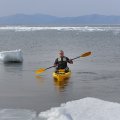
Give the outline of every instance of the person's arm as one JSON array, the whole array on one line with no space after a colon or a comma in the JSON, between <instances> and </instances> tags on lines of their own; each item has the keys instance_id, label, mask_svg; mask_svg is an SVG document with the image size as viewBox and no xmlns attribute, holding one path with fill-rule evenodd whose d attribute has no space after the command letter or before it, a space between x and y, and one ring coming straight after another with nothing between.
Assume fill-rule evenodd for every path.
<instances>
[{"instance_id":1,"label":"person's arm","mask_svg":"<svg viewBox=\"0 0 120 120\"><path fill-rule=\"evenodd\" d=\"M58 59L56 59L54 63L55 68L58 64Z\"/></svg>"},{"instance_id":2,"label":"person's arm","mask_svg":"<svg viewBox=\"0 0 120 120\"><path fill-rule=\"evenodd\" d=\"M73 64L73 61L67 57L66 58L68 63Z\"/></svg>"}]
</instances>

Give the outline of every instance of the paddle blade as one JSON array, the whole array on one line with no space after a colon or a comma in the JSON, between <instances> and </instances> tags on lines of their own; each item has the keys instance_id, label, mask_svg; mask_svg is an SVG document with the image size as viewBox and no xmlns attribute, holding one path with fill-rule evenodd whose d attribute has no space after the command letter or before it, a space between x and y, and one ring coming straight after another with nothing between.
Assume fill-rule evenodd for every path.
<instances>
[{"instance_id":1,"label":"paddle blade","mask_svg":"<svg viewBox=\"0 0 120 120\"><path fill-rule=\"evenodd\" d=\"M35 74L39 74L45 71L44 67L43 69L42 67L41 69L39 69L35 71Z\"/></svg>"},{"instance_id":2,"label":"paddle blade","mask_svg":"<svg viewBox=\"0 0 120 120\"><path fill-rule=\"evenodd\" d=\"M91 52L87 52L83 54L79 57L85 57L91 55Z\"/></svg>"}]
</instances>

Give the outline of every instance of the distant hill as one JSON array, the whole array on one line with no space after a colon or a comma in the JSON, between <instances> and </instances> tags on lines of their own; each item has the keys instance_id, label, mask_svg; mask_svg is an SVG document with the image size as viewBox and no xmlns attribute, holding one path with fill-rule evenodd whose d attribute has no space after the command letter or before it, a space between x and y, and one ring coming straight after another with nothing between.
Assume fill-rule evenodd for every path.
<instances>
[{"instance_id":1,"label":"distant hill","mask_svg":"<svg viewBox=\"0 0 120 120\"><path fill-rule=\"evenodd\" d=\"M58 17L49 15L39 14L29 15L21 14L17 14L15 15L8 16L2 17L0 17L0 25L54 25L58 24L62 25L75 24L120 24L120 16L115 16L113 15L109 16L93 14L94 15L87 15L75 17Z\"/></svg>"}]
</instances>

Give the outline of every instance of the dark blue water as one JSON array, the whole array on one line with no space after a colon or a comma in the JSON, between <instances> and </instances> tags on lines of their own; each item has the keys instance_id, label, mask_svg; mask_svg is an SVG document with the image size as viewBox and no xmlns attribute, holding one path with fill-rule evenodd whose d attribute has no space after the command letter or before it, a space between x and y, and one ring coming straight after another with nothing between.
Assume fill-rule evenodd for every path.
<instances>
[{"instance_id":1,"label":"dark blue water","mask_svg":"<svg viewBox=\"0 0 120 120\"><path fill-rule=\"evenodd\" d=\"M116 102L120 102L120 54L120 26L99 26L89 27L88 26L84 27L50 27L0 27L0 51L8 50L21 49L23 53L24 60L22 64L6 64L0 63L0 108L33 109L38 112L43 111L55 106L58 106L62 103L72 100L80 99L86 97L94 97ZM75 60L73 65L68 65L72 71L72 75L70 79L66 81L60 83L53 80L52 75L54 68L52 68L46 71L40 76L36 76L34 72L40 68L44 68L52 66L56 57L58 56L58 50L64 50L66 56L70 58L76 57L87 51L92 51L92 55L88 57Z\"/></svg>"}]
</instances>

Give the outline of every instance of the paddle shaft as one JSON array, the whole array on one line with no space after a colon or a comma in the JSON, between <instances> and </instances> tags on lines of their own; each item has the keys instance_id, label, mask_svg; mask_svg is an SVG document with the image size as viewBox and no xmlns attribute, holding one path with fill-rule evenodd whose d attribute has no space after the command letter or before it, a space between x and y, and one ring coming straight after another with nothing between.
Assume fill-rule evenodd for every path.
<instances>
[{"instance_id":1,"label":"paddle shaft","mask_svg":"<svg viewBox=\"0 0 120 120\"><path fill-rule=\"evenodd\" d=\"M79 56L77 57L76 57L70 60L74 60L80 58L80 56ZM45 70L49 69L53 67L54 67L56 66L51 66L45 69Z\"/></svg>"},{"instance_id":2,"label":"paddle shaft","mask_svg":"<svg viewBox=\"0 0 120 120\"><path fill-rule=\"evenodd\" d=\"M90 54L86 54L86 53L82 55L86 55L84 56L79 56L72 59L70 60L74 60L77 59L81 57L85 57L91 54L90 52L86 52ZM54 67L56 66L52 66L45 69L45 70L49 69L53 67Z\"/></svg>"},{"instance_id":3,"label":"paddle shaft","mask_svg":"<svg viewBox=\"0 0 120 120\"><path fill-rule=\"evenodd\" d=\"M52 66L45 69L45 70L49 69L53 67L54 67L56 66Z\"/></svg>"},{"instance_id":4,"label":"paddle shaft","mask_svg":"<svg viewBox=\"0 0 120 120\"><path fill-rule=\"evenodd\" d=\"M76 57L70 60L74 60L80 58L80 56L79 56L77 57Z\"/></svg>"},{"instance_id":5,"label":"paddle shaft","mask_svg":"<svg viewBox=\"0 0 120 120\"><path fill-rule=\"evenodd\" d=\"M87 52L85 53L80 56L76 57L70 60L74 60L77 59L81 57L85 57L91 55L91 52ZM54 67L56 66L51 66L47 68L46 69L42 68L36 71L36 74L40 74L40 73L44 72L44 71Z\"/></svg>"}]
</instances>

